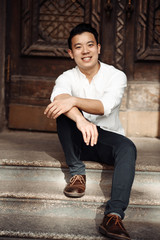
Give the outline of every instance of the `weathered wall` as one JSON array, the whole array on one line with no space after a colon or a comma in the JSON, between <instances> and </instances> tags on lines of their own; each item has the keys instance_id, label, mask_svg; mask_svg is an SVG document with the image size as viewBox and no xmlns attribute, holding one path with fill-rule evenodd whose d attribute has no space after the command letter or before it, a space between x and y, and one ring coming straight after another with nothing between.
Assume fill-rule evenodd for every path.
<instances>
[{"instance_id":1,"label":"weathered wall","mask_svg":"<svg viewBox=\"0 0 160 240\"><path fill-rule=\"evenodd\" d=\"M160 137L160 114L159 110L160 102L160 84L159 82L137 81L131 82L133 81L129 82L122 102L120 116L123 125L128 136L135 136L139 137L143 136L152 137Z\"/></svg>"}]
</instances>

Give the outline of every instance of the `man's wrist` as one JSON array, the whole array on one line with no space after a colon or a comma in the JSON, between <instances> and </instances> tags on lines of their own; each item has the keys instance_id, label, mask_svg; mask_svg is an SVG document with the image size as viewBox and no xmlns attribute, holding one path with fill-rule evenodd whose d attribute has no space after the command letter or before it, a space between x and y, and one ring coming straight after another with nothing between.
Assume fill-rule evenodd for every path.
<instances>
[{"instance_id":1,"label":"man's wrist","mask_svg":"<svg viewBox=\"0 0 160 240\"><path fill-rule=\"evenodd\" d=\"M73 105L73 107L77 107L77 98L76 97L72 97Z\"/></svg>"},{"instance_id":2,"label":"man's wrist","mask_svg":"<svg viewBox=\"0 0 160 240\"><path fill-rule=\"evenodd\" d=\"M79 114L75 117L75 122L78 123L80 121L84 120L84 118L82 114L81 113Z\"/></svg>"}]
</instances>

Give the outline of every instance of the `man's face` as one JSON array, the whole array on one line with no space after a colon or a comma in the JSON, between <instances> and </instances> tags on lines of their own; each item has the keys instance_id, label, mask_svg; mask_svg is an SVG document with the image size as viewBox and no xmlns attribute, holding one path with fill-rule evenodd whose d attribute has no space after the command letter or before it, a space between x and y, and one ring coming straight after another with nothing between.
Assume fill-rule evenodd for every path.
<instances>
[{"instance_id":1,"label":"man's face","mask_svg":"<svg viewBox=\"0 0 160 240\"><path fill-rule=\"evenodd\" d=\"M100 44L97 45L97 43L93 34L89 32L83 32L85 33L75 35L72 39L71 44L72 42L72 50L69 49L68 52L71 58L75 60L76 63L82 72L87 70L91 70L97 67L98 61L98 54L100 54Z\"/></svg>"}]
</instances>

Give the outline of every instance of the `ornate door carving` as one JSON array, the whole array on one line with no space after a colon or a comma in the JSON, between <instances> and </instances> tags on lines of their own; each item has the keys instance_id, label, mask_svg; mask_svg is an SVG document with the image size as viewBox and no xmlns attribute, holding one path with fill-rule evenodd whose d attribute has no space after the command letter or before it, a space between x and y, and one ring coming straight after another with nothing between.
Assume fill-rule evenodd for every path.
<instances>
[{"instance_id":1,"label":"ornate door carving","mask_svg":"<svg viewBox=\"0 0 160 240\"><path fill-rule=\"evenodd\" d=\"M67 51L67 40L71 29L79 23L84 22L89 23L91 21L99 33L100 30L100 14L101 10L100 7L101 5L99 0L94 1L90 0L86 1L84 0L80 1L70 0L40 0L42 1L34 0L22 0L22 37L21 52L23 55L46 56L69 57Z\"/></svg>"},{"instance_id":2,"label":"ornate door carving","mask_svg":"<svg viewBox=\"0 0 160 240\"><path fill-rule=\"evenodd\" d=\"M140 0L139 3L138 7L137 22L137 35L136 44L137 42L136 49L136 54L137 60L160 60L160 1L158 0Z\"/></svg>"}]
</instances>

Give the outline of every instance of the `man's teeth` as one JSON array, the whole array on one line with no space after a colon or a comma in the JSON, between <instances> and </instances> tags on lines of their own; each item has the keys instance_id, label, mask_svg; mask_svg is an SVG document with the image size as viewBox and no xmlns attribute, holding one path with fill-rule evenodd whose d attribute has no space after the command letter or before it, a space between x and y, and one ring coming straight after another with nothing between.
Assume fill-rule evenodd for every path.
<instances>
[{"instance_id":1,"label":"man's teeth","mask_svg":"<svg viewBox=\"0 0 160 240\"><path fill-rule=\"evenodd\" d=\"M90 60L92 58L90 57L85 57L87 58L83 58L83 60Z\"/></svg>"}]
</instances>

